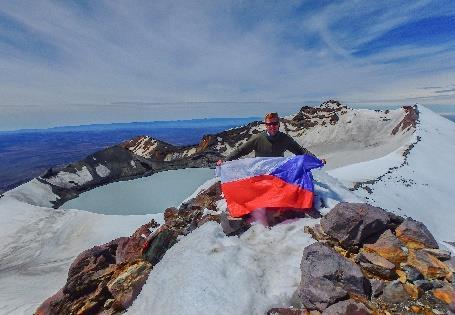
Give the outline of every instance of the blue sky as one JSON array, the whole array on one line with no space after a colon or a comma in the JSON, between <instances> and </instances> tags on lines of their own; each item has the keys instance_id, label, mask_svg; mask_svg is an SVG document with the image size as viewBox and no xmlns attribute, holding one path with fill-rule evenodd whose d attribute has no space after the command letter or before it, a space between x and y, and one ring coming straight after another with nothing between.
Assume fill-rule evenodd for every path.
<instances>
[{"instance_id":1,"label":"blue sky","mask_svg":"<svg viewBox=\"0 0 455 315\"><path fill-rule=\"evenodd\" d=\"M264 111L294 112L305 102L316 103L333 98L346 103L442 104L455 105L455 1L167 1L3 1L0 6L0 130L76 124L192 118L201 117L261 116Z\"/></svg>"}]
</instances>

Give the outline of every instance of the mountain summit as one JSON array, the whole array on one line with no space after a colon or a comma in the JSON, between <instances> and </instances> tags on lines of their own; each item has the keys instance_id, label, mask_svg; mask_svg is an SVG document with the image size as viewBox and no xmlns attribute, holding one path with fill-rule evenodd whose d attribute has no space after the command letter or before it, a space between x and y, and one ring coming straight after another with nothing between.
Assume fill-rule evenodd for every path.
<instances>
[{"instance_id":1,"label":"mountain summit","mask_svg":"<svg viewBox=\"0 0 455 315\"><path fill-rule=\"evenodd\" d=\"M343 204L369 204L386 210L376 236L367 243L359 237L355 249L347 241L327 242L332 249L306 247L318 240L323 242L326 237L337 239L319 218L307 218L275 225L270 230L260 225L250 226L228 220L223 214L227 210L216 178L203 185L189 200L177 208L163 209L164 215L132 216L107 216L76 210L53 209L82 192L115 181L149 175L163 170L212 165L220 157L228 154L250 136L263 130L260 121L205 137L195 146L177 147L143 136L106 149L61 169L52 169L36 179L4 194L0 201L0 210L6 221L0 230L2 242L1 256L1 313L30 313L48 297L59 291L39 309L44 312L58 309L111 314L129 309L132 314L147 312L190 314L262 314L273 308L286 308L295 303L295 291L301 299L310 294L300 287L306 281L313 283L316 279L303 279L304 264L301 253L310 249L329 257L340 254L347 260L364 251L355 268L381 268L386 287L386 297L407 293L411 302L400 306L412 308L413 292L420 294L417 280L400 276L407 269L381 251L382 245L402 242L404 246L390 247L403 253L400 259L413 259L414 268L433 286L419 289L439 297L450 296L451 267L445 262L450 252L435 252L434 245L415 248L406 237L410 226L421 235L433 235L438 247L454 252L452 226L455 221L452 205L455 201L450 189L450 174L455 173L453 163L455 125L420 105L385 111L354 110L332 100L316 108L304 107L294 115L283 118L283 131L293 136L301 144L329 161L327 169L314 172L317 201L315 206L326 219ZM332 284L345 293L323 301L348 301L338 307L362 308L360 301L370 310L375 307L360 298L352 302L344 298L359 293L370 298L377 283L368 278L365 288L352 291L344 285ZM431 306L437 310L447 309L447 303L436 297ZM440 268L436 273L427 273L425 268L431 261ZM313 306L301 300L301 307L323 310L323 303ZM353 217L345 222L358 222L359 218ZM446 269L431 257L444 262ZM425 229L415 222L424 222ZM328 309L333 302L324 302Z\"/></svg>"}]
</instances>

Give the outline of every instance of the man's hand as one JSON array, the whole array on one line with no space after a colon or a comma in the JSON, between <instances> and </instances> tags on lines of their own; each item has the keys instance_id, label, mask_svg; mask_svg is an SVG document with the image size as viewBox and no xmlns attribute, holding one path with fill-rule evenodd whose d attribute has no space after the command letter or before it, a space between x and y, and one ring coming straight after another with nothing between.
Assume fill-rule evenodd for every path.
<instances>
[{"instance_id":1,"label":"man's hand","mask_svg":"<svg viewBox=\"0 0 455 315\"><path fill-rule=\"evenodd\" d=\"M224 162L224 161L220 159L221 160L218 160L216 164L217 166L221 166Z\"/></svg>"},{"instance_id":2,"label":"man's hand","mask_svg":"<svg viewBox=\"0 0 455 315\"><path fill-rule=\"evenodd\" d=\"M326 165L327 162L326 159L321 159L321 160L324 165Z\"/></svg>"}]
</instances>

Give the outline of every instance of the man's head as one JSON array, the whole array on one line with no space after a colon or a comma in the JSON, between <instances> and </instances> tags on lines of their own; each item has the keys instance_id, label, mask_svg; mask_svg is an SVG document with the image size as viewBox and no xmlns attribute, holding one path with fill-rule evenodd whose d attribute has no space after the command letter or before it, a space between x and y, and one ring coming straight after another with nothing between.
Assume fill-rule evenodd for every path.
<instances>
[{"instance_id":1,"label":"man's head","mask_svg":"<svg viewBox=\"0 0 455 315\"><path fill-rule=\"evenodd\" d=\"M264 122L266 126L266 129L269 135L273 136L277 134L279 130L279 118L278 113L269 113L265 115Z\"/></svg>"}]
</instances>

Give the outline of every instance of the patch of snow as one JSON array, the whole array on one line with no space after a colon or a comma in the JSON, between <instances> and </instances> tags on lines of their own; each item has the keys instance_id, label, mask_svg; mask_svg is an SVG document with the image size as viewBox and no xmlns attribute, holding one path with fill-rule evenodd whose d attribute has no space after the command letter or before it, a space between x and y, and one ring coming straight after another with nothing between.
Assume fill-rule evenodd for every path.
<instances>
[{"instance_id":1,"label":"patch of snow","mask_svg":"<svg viewBox=\"0 0 455 315\"><path fill-rule=\"evenodd\" d=\"M139 296L128 310L127 314L230 314L264 314L272 307L287 306L300 281L300 262L303 249L315 241L308 234L304 233L304 226L316 224L316 219L302 219L291 223L278 225L270 229L255 224L239 238L225 236L219 224L210 221L194 231L170 249L152 271Z\"/></svg>"},{"instance_id":2,"label":"patch of snow","mask_svg":"<svg viewBox=\"0 0 455 315\"><path fill-rule=\"evenodd\" d=\"M93 178L90 172L86 166L83 166L81 170L77 170L76 173L64 172L62 171L57 173L57 175L45 180L54 185L64 188L70 188L82 185L94 179Z\"/></svg>"},{"instance_id":3,"label":"patch of snow","mask_svg":"<svg viewBox=\"0 0 455 315\"><path fill-rule=\"evenodd\" d=\"M158 146L158 141L148 136L142 138L138 141L134 147L130 148L131 151L135 154L146 158L150 158L154 149Z\"/></svg>"},{"instance_id":4,"label":"patch of snow","mask_svg":"<svg viewBox=\"0 0 455 315\"><path fill-rule=\"evenodd\" d=\"M23 184L9 191L4 194L5 197L10 197L26 203L37 206L47 207L51 207L54 205L51 203L55 201L60 198L55 194L53 192L50 185L43 183L36 179L35 179Z\"/></svg>"},{"instance_id":5,"label":"patch of snow","mask_svg":"<svg viewBox=\"0 0 455 315\"><path fill-rule=\"evenodd\" d=\"M101 177L105 177L109 175L110 174L110 170L105 166L101 164L98 164L95 169L97 174Z\"/></svg>"}]
</instances>

